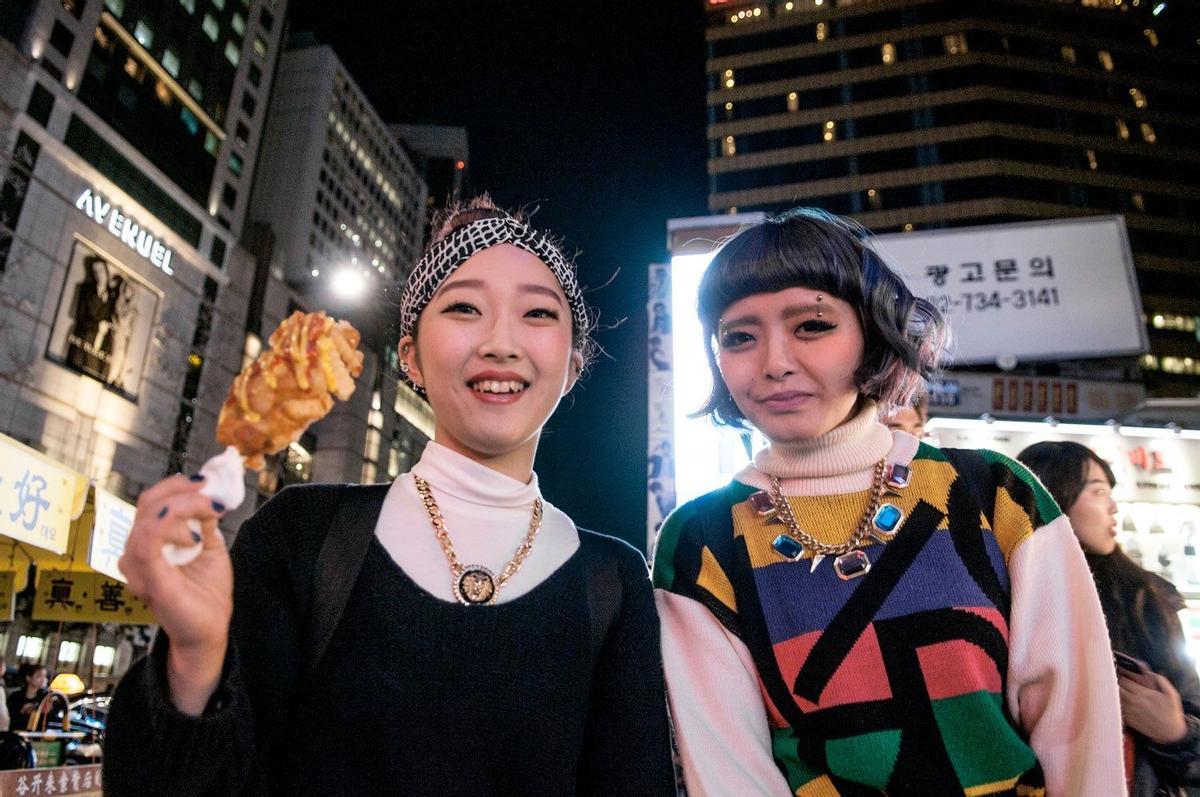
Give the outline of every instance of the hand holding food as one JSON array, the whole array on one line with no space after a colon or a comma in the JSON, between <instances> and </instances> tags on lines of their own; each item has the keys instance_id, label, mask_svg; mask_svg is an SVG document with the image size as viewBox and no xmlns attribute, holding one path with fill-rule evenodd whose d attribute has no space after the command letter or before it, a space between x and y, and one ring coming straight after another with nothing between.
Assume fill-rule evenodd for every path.
<instances>
[{"instance_id":1,"label":"hand holding food","mask_svg":"<svg viewBox=\"0 0 1200 797\"><path fill-rule=\"evenodd\" d=\"M269 339L269 348L237 375L217 420L217 439L228 448L204 464L199 473L206 478L200 492L228 512L244 501L243 465L257 471L265 465L265 456L279 451L300 438L309 425L325 416L334 405L334 397L345 401L354 391L354 379L362 372L363 354L357 350L361 335L347 321L337 321L321 311L306 314L298 311L283 321ZM169 544L162 550L170 563L183 566L201 553L201 544L181 549ZM199 532L198 524L190 523L193 532Z\"/></svg>"}]
</instances>

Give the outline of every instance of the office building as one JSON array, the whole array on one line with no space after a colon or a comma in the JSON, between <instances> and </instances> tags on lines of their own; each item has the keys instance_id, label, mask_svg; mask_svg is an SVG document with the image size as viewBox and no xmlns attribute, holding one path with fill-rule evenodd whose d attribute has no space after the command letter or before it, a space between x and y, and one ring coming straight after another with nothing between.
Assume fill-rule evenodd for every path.
<instances>
[{"instance_id":1,"label":"office building","mask_svg":"<svg viewBox=\"0 0 1200 797\"><path fill-rule=\"evenodd\" d=\"M1200 63L1200 27L1171 8L1180 4L1129 0L790 0L753 3L707 0L709 207L715 213L771 212L806 204L851 216L878 233L1085 215L1123 214L1129 231L1152 350L1138 362L1090 363L1087 368L1114 377L1141 379L1154 395L1195 396L1200 389L1200 279L1200 90L1192 77Z\"/></svg>"},{"instance_id":2,"label":"office building","mask_svg":"<svg viewBox=\"0 0 1200 797\"><path fill-rule=\"evenodd\" d=\"M367 360L355 394L312 428L293 452L302 458L311 457L311 478L318 481L383 481L407 469L432 434L432 417L426 403L398 379L394 331L399 302L393 290L420 255L424 239L427 187L411 157L382 119L332 49L302 35L295 38L280 60L252 202L253 223L269 230L270 245L264 255L274 273L298 295L295 305L304 309L325 309L350 319L363 333Z\"/></svg>"}]
</instances>

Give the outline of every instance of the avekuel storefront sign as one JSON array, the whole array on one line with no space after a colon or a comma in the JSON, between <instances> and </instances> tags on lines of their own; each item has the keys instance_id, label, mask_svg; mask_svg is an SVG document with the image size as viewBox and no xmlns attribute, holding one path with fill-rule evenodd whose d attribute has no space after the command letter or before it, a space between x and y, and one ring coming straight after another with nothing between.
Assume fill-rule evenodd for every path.
<instances>
[{"instance_id":1,"label":"avekuel storefront sign","mask_svg":"<svg viewBox=\"0 0 1200 797\"><path fill-rule=\"evenodd\" d=\"M124 213L112 201L107 199L98 191L91 188L85 188L76 201L75 206L97 224L107 228L109 232L138 253L143 258L168 275L173 275L174 271L171 265L173 250L165 246L160 239L149 231L145 226L132 216Z\"/></svg>"}]
</instances>

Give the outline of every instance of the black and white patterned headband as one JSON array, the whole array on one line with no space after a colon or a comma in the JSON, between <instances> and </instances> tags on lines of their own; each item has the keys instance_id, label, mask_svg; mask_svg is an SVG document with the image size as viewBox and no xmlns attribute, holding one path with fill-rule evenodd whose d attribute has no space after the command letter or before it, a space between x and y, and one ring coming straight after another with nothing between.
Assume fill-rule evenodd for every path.
<instances>
[{"instance_id":1,"label":"black and white patterned headband","mask_svg":"<svg viewBox=\"0 0 1200 797\"><path fill-rule=\"evenodd\" d=\"M401 305L401 336L415 334L418 317L448 277L464 262L474 254L497 245L510 244L536 256L550 269L562 288L571 311L576 341L584 341L589 330L590 320L573 265L569 263L560 250L547 236L510 217L498 216L476 220L454 231L430 247L408 276Z\"/></svg>"}]
</instances>

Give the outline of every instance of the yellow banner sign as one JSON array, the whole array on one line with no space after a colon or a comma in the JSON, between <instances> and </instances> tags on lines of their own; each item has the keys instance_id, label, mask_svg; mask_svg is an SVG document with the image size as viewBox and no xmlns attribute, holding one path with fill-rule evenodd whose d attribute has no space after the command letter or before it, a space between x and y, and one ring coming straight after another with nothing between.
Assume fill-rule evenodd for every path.
<instances>
[{"instance_id":1,"label":"yellow banner sign","mask_svg":"<svg viewBox=\"0 0 1200 797\"><path fill-rule=\"evenodd\" d=\"M155 620L146 604L130 592L124 583L103 574L97 573L39 569L32 616L34 620L101 623L154 624Z\"/></svg>"},{"instance_id":2,"label":"yellow banner sign","mask_svg":"<svg viewBox=\"0 0 1200 797\"><path fill-rule=\"evenodd\" d=\"M16 573L11 571L0 571L0 621L12 621L14 618L14 598Z\"/></svg>"},{"instance_id":3,"label":"yellow banner sign","mask_svg":"<svg viewBox=\"0 0 1200 797\"><path fill-rule=\"evenodd\" d=\"M66 552L72 519L81 507L87 485L86 478L8 437L0 435L0 534L60 554Z\"/></svg>"},{"instance_id":4,"label":"yellow banner sign","mask_svg":"<svg viewBox=\"0 0 1200 797\"><path fill-rule=\"evenodd\" d=\"M91 536L88 563L92 569L122 582L126 581L117 564L122 554L133 523L136 508L100 487L95 487L95 509L94 524Z\"/></svg>"}]
</instances>

